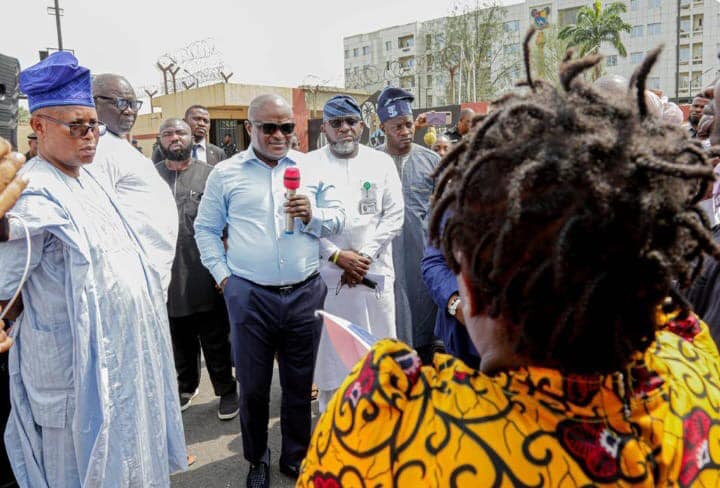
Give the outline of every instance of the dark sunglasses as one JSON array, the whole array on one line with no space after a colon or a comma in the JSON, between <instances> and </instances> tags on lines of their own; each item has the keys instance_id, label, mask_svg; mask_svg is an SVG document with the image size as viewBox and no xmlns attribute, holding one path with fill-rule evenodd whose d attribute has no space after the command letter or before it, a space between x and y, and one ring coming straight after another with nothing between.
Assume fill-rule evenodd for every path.
<instances>
[{"instance_id":1,"label":"dark sunglasses","mask_svg":"<svg viewBox=\"0 0 720 488\"><path fill-rule=\"evenodd\" d=\"M46 115L39 114L34 116L40 118L41 118L52 122L61 125L68 127L71 136L77 138L83 137L91 130L101 136L106 133L106 125L100 122L96 122L88 124L76 123L67 123Z\"/></svg>"},{"instance_id":2,"label":"dark sunglasses","mask_svg":"<svg viewBox=\"0 0 720 488\"><path fill-rule=\"evenodd\" d=\"M115 107L122 111L126 110L127 108L131 108L135 112L139 111L139 110L143 104L143 100L133 100L122 98L118 98L102 96L95 96L94 99L101 99L111 101Z\"/></svg>"},{"instance_id":3,"label":"dark sunglasses","mask_svg":"<svg viewBox=\"0 0 720 488\"><path fill-rule=\"evenodd\" d=\"M356 117L339 117L337 118L333 118L328 120L328 124L334 129L339 129L345 123L351 128L360 122L360 119Z\"/></svg>"},{"instance_id":4,"label":"dark sunglasses","mask_svg":"<svg viewBox=\"0 0 720 488\"><path fill-rule=\"evenodd\" d=\"M295 123L291 122L279 124L275 123L262 122L256 121L252 121L252 124L262 129L263 134L268 135L273 135L279 130L285 135L289 135L293 133L295 129Z\"/></svg>"}]
</instances>

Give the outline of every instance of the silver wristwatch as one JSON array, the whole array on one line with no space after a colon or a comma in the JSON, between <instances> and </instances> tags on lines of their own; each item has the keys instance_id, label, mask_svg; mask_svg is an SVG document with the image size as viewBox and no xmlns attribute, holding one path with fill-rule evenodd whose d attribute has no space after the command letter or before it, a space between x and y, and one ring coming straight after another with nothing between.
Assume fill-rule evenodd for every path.
<instances>
[{"instance_id":1,"label":"silver wristwatch","mask_svg":"<svg viewBox=\"0 0 720 488\"><path fill-rule=\"evenodd\" d=\"M448 312L452 317L456 316L457 310L461 303L461 298L458 296L452 300L448 307Z\"/></svg>"}]
</instances>

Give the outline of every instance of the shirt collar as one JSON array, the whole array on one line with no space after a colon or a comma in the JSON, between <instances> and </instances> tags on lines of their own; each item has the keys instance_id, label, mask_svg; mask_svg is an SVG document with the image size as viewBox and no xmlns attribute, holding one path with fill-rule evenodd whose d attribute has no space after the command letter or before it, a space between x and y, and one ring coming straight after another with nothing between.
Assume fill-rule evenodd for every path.
<instances>
[{"instance_id":1,"label":"shirt collar","mask_svg":"<svg viewBox=\"0 0 720 488\"><path fill-rule=\"evenodd\" d=\"M267 167L265 163L258 158L254 150L252 143L243 153L242 161L247 162L254 161ZM279 166L285 163L293 166L297 165L298 157L298 152L290 150L285 157L278 161L278 166Z\"/></svg>"}]
</instances>

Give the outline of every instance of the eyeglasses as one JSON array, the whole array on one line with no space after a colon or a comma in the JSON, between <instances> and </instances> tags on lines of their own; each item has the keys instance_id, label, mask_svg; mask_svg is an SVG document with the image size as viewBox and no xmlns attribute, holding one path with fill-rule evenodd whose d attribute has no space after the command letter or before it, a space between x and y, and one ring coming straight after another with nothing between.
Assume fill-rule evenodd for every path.
<instances>
[{"instance_id":1,"label":"eyeglasses","mask_svg":"<svg viewBox=\"0 0 720 488\"><path fill-rule=\"evenodd\" d=\"M285 135L289 135L293 133L295 129L295 123L291 122L279 124L266 122L252 121L252 124L256 126L261 128L263 133L266 135L273 135L279 130Z\"/></svg>"},{"instance_id":2,"label":"eyeglasses","mask_svg":"<svg viewBox=\"0 0 720 488\"><path fill-rule=\"evenodd\" d=\"M332 118L327 121L330 126L334 129L338 129L342 127L343 123L346 123L349 127L353 127L360 122L360 119L356 117L340 117L336 118Z\"/></svg>"},{"instance_id":3,"label":"eyeglasses","mask_svg":"<svg viewBox=\"0 0 720 488\"><path fill-rule=\"evenodd\" d=\"M82 138L91 130L95 133L101 136L106 133L106 125L100 122L96 122L88 124L76 123L67 123L46 115L39 114L34 116L40 118L41 118L52 122L61 125L68 127L71 136L77 138Z\"/></svg>"},{"instance_id":4,"label":"eyeglasses","mask_svg":"<svg viewBox=\"0 0 720 488\"><path fill-rule=\"evenodd\" d=\"M111 101L116 108L121 111L131 108L133 112L138 112L143 104L143 100L133 100L122 98L118 98L102 96L95 96L94 99L101 99Z\"/></svg>"}]
</instances>

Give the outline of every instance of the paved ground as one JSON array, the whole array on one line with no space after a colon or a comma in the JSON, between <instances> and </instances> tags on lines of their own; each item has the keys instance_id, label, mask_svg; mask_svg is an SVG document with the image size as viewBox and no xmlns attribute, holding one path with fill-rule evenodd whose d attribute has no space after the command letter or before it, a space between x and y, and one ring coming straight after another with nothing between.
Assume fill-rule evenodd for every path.
<instances>
[{"instance_id":1,"label":"paved ground","mask_svg":"<svg viewBox=\"0 0 720 488\"><path fill-rule=\"evenodd\" d=\"M172 477L172 488L227 488L244 487L248 466L242 455L242 440L240 434L240 426L238 418L228 421L220 421L217 417L217 408L219 399L215 397L205 369L203 368L199 395L193 400L192 404L183 414L188 452L197 456L198 460L187 472L177 474ZM293 487L295 482L279 472L278 463L280 452L280 388L276 365L271 394L269 437L271 456L270 474L272 487ZM313 405L313 420L317 420L317 406L316 401Z\"/></svg>"}]
</instances>

